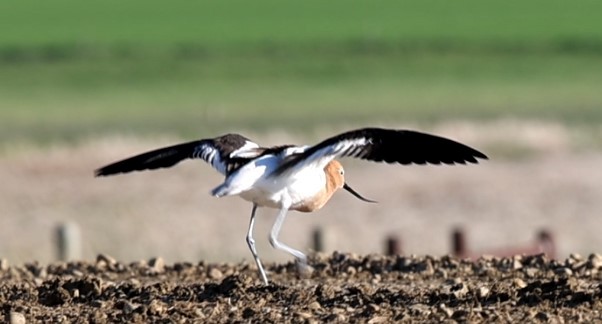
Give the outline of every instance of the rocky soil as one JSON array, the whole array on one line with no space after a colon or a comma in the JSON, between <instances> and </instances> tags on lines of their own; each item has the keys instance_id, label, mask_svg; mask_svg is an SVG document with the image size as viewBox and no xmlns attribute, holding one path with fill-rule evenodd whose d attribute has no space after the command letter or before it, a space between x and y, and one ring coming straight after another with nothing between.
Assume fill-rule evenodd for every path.
<instances>
[{"instance_id":1,"label":"rocky soil","mask_svg":"<svg viewBox=\"0 0 602 324\"><path fill-rule=\"evenodd\" d=\"M20 266L12 266L5 260L0 261L0 320L10 323L104 323L108 322L165 323L222 322L236 323L257 322L274 323L363 322L367 323L410 322L545 322L552 323L601 321L602 317L602 256L594 254L587 257L574 255L563 261L549 260L544 255L507 258L482 257L475 261L443 257L387 256L377 255L361 256L336 253L329 255L314 255L309 262L314 271L300 275L295 264L268 264L267 268L272 282L267 287L259 281L254 264L244 263L235 264L179 263L168 265L160 258L127 264L101 254L95 262L77 262L40 265L34 262Z\"/></svg>"}]
</instances>

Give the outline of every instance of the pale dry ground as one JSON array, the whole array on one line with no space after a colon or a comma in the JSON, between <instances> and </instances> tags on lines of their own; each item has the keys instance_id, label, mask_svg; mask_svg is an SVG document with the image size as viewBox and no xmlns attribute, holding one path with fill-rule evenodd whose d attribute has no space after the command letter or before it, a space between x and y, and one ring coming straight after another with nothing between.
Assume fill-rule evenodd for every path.
<instances>
[{"instance_id":1,"label":"pale dry ground","mask_svg":"<svg viewBox=\"0 0 602 324\"><path fill-rule=\"evenodd\" d=\"M324 209L312 214L290 212L281 234L281 241L303 250L310 249L310 232L319 225L326 230L326 249L361 253L382 252L385 236L393 233L402 237L404 253L442 255L450 252L450 231L456 224L467 227L469 247L482 250L531 242L539 228L547 228L556 234L560 258L574 251L583 254L602 251L602 167L602 152L591 149L576 149L574 134L561 125L529 122L500 121L478 126L459 122L423 129L456 139L485 151L492 159L478 165L458 166L416 166L406 167L344 160L348 182L363 195L378 200L379 204L368 204L340 191ZM93 169L115 160L181 140L172 138L139 139L115 137L85 142L75 147L52 147L41 149L22 147L6 147L0 158L0 257L15 263L35 260L46 262L55 259L53 236L55 226L64 221L72 221L80 225L83 237L83 258L91 260L99 253L106 253L126 262L162 255L167 261L214 261L251 259L245 240L251 204L235 197L216 199L207 193L221 181L221 176L208 166L198 161L185 162L172 169L104 178L93 178ZM266 262L288 260L289 256L272 249L266 241L276 210L260 209L255 234L260 254ZM312 143L322 137L348 128L317 131L310 139L277 133L262 136L249 134L254 140L267 145L283 143ZM509 149L521 153L512 158ZM407 125L388 125L398 127L412 127Z\"/></svg>"}]
</instances>

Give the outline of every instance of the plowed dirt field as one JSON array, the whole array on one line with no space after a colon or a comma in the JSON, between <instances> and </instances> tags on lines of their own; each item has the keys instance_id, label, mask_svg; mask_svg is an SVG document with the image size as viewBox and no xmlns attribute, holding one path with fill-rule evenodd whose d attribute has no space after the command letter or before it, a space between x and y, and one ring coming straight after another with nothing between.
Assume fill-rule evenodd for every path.
<instances>
[{"instance_id":1,"label":"plowed dirt field","mask_svg":"<svg viewBox=\"0 0 602 324\"><path fill-rule=\"evenodd\" d=\"M94 323L117 322L156 323L242 323L253 322L276 323L360 322L373 323L404 322L546 322L551 323L600 321L602 308L602 256L594 254L587 257L574 255L563 261L548 260L544 255L507 258L483 257L475 261L455 259L450 257L361 256L336 253L329 255L314 255L309 262L314 271L300 276L294 263L267 265L271 283L265 287L258 278L254 264L244 263L235 264L179 263L168 265L160 258L130 264L119 262L108 256L100 255L95 262L56 263L44 266L33 263L13 267L4 260L0 265L0 303L5 321L11 323Z\"/></svg>"}]
</instances>

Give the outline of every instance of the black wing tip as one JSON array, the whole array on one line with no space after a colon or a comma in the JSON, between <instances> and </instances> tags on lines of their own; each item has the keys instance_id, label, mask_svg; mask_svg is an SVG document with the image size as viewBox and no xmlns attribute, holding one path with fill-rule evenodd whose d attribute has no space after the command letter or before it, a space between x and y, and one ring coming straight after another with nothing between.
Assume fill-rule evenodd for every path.
<instances>
[{"instance_id":1,"label":"black wing tip","mask_svg":"<svg viewBox=\"0 0 602 324\"><path fill-rule=\"evenodd\" d=\"M131 162L128 160L117 162L115 164L111 164L100 168L94 171L94 177L102 177L115 175L129 173L137 171L152 170L160 168L167 167L168 166L142 166L134 164L124 163L125 162Z\"/></svg>"},{"instance_id":2,"label":"black wing tip","mask_svg":"<svg viewBox=\"0 0 602 324\"><path fill-rule=\"evenodd\" d=\"M376 127L367 127L348 132L343 135L358 133L369 135L376 137L389 137L395 139L401 135L408 135L415 138L413 140L417 142L424 141L424 143L430 142L441 146L442 149L446 149L448 153L437 153L438 156L427 156L405 157L399 160L388 161L384 159L387 163L396 162L405 165L416 164L421 165L436 164L445 164L449 165L462 164L464 165L468 163L475 164L480 163L479 159L484 160L489 160L489 157L483 153L467 145L452 139L438 135L407 129L392 129ZM380 162L377 159L372 161Z\"/></svg>"},{"instance_id":3,"label":"black wing tip","mask_svg":"<svg viewBox=\"0 0 602 324\"><path fill-rule=\"evenodd\" d=\"M137 164L135 160L129 159L124 160L110 164L94 170L94 177L101 177L133 172L134 171L138 171L150 169L154 168L146 166ZM135 159L136 157L132 158Z\"/></svg>"},{"instance_id":4,"label":"black wing tip","mask_svg":"<svg viewBox=\"0 0 602 324\"><path fill-rule=\"evenodd\" d=\"M474 164L478 164L483 160L489 160L488 156L480 152L476 151L477 152L456 160L448 161L443 161L444 164L452 165L456 165L461 164L459 165Z\"/></svg>"},{"instance_id":5,"label":"black wing tip","mask_svg":"<svg viewBox=\"0 0 602 324\"><path fill-rule=\"evenodd\" d=\"M96 169L98 170L94 170L94 177L102 177L111 175L114 173L110 173L103 169Z\"/></svg>"},{"instance_id":6,"label":"black wing tip","mask_svg":"<svg viewBox=\"0 0 602 324\"><path fill-rule=\"evenodd\" d=\"M479 163L479 159L484 160L489 160L489 157L483 153L473 149L473 153L471 157L472 158L469 162L477 164Z\"/></svg>"},{"instance_id":7,"label":"black wing tip","mask_svg":"<svg viewBox=\"0 0 602 324\"><path fill-rule=\"evenodd\" d=\"M403 165L456 165L479 164L483 160L489 160L488 156L468 146L461 144L462 146L460 149L446 154L430 156L411 158L407 158L396 160L385 161L389 163L396 162Z\"/></svg>"},{"instance_id":8,"label":"black wing tip","mask_svg":"<svg viewBox=\"0 0 602 324\"><path fill-rule=\"evenodd\" d=\"M125 172L123 171L115 170L111 170L107 167L102 167L104 168L101 168L94 170L94 177L104 177L113 175Z\"/></svg>"},{"instance_id":9,"label":"black wing tip","mask_svg":"<svg viewBox=\"0 0 602 324\"><path fill-rule=\"evenodd\" d=\"M481 155L475 156L478 158L482 160L489 160L489 157L483 154ZM478 160L477 161L478 163Z\"/></svg>"}]
</instances>

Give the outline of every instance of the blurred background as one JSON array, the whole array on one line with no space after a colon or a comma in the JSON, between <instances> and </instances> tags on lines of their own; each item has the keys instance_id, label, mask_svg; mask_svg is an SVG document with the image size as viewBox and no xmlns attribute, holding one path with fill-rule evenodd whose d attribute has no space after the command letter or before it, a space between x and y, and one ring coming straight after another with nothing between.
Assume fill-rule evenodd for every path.
<instances>
[{"instance_id":1,"label":"blurred background","mask_svg":"<svg viewBox=\"0 0 602 324\"><path fill-rule=\"evenodd\" d=\"M61 223L76 227L80 242L75 255L88 260L103 252L128 262L158 256L170 261L228 261L251 260L245 240L251 205L237 198L214 199L207 193L223 179L208 166L198 162L186 162L173 169L98 179L93 178L93 170L118 159L177 142L238 132L266 146L287 143L309 144L354 127L374 126L416 129L449 137L484 151L491 159L478 165L446 167L428 166L402 167L344 160L348 182L364 195L381 203L368 205L340 192L323 210L312 214L290 213L282 232L282 241L303 250L311 249L312 230L322 228L325 252L382 253L387 236L394 235L401 239L403 254L450 254L452 229L464 228L468 250L477 254L503 252L530 245L542 228L553 234L557 257L602 251L602 237L596 232L602 224L602 22L602 3L594 1L451 1L274 1L116 1L90 2L58 0L50 2L0 1L0 257L16 263L37 260L45 263L57 259L56 229ZM269 262L291 259L267 245L267 236L276 211L262 208L255 233L260 254Z\"/></svg>"}]
</instances>

